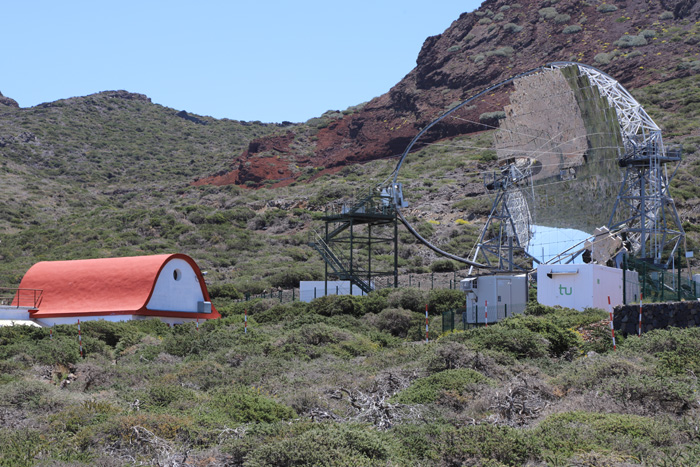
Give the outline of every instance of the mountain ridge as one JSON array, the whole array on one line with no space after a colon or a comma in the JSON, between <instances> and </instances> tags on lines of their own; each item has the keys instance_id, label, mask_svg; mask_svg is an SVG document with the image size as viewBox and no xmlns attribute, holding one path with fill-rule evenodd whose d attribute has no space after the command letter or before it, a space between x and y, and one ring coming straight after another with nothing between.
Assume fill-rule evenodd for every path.
<instances>
[{"instance_id":1,"label":"mountain ridge","mask_svg":"<svg viewBox=\"0 0 700 467\"><path fill-rule=\"evenodd\" d=\"M443 33L426 39L418 55L416 67L388 92L368 102L359 110L331 120L319 128L312 148L314 165L329 173L348 164L395 156L401 153L418 131L456 102L463 101L478 91L513 75L557 61L576 61L597 66L631 89L696 73L700 68L696 53L700 7L696 0L666 0L659 2L632 0L610 3L573 0L549 1L529 0L518 3L500 0L487 0L474 12L464 13ZM197 183L256 185L266 182L278 186L290 183L298 176L291 168L280 172L275 155L249 148L231 161L231 171L202 179ZM295 164L307 164L307 157L298 158L290 146L294 142L287 137L288 144L279 149ZM455 128L455 133L478 131L478 125ZM265 141L253 141L253 147L266 147ZM273 168L265 171L266 163Z\"/></svg>"}]
</instances>

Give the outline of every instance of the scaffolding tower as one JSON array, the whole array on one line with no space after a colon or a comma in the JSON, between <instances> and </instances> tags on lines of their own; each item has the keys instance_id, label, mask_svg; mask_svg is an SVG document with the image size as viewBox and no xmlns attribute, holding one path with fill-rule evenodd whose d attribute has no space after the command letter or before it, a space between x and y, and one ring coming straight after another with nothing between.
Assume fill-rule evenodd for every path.
<instances>
[{"instance_id":1,"label":"scaffolding tower","mask_svg":"<svg viewBox=\"0 0 700 467\"><path fill-rule=\"evenodd\" d=\"M350 295L354 285L367 294L378 286L375 278L389 278L392 287L398 287L398 217L394 197L390 190L374 188L358 197L359 201L352 205L342 204L331 207L328 213L322 219L325 223L324 235L315 232L314 239L310 244L321 255L325 263L324 280L326 284L325 294L328 294L327 286L329 277L350 282ZM375 268L373 262L373 245L386 244L393 246L393 267L389 270Z\"/></svg>"}]
</instances>

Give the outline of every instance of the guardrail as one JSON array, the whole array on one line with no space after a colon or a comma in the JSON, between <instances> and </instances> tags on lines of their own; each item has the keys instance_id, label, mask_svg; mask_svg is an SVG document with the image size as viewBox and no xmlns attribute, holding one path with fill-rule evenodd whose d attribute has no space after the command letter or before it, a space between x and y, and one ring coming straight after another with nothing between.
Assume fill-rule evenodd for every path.
<instances>
[{"instance_id":1,"label":"guardrail","mask_svg":"<svg viewBox=\"0 0 700 467\"><path fill-rule=\"evenodd\" d=\"M20 307L33 308L37 308L40 303L42 298L43 290L39 289L13 288L0 288L0 306L7 306L19 308Z\"/></svg>"}]
</instances>

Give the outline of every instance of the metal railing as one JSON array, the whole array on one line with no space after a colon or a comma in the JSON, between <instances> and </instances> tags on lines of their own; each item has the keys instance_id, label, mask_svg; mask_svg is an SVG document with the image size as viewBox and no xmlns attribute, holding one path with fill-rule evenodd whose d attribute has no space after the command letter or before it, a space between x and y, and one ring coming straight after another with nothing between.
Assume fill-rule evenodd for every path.
<instances>
[{"instance_id":1,"label":"metal railing","mask_svg":"<svg viewBox=\"0 0 700 467\"><path fill-rule=\"evenodd\" d=\"M0 288L0 306L6 306L20 308L20 307L33 308L37 308L41 301L43 293L43 290L39 289L13 288Z\"/></svg>"}]
</instances>

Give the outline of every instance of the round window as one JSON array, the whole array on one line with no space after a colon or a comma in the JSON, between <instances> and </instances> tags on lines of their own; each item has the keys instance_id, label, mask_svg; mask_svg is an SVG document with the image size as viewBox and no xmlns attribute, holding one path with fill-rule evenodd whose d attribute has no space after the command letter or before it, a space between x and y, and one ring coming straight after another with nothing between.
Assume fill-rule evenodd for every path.
<instances>
[{"instance_id":1,"label":"round window","mask_svg":"<svg viewBox=\"0 0 700 467\"><path fill-rule=\"evenodd\" d=\"M181 279L182 275L181 271L179 269L175 269L173 272L173 277L175 281L179 281Z\"/></svg>"}]
</instances>

